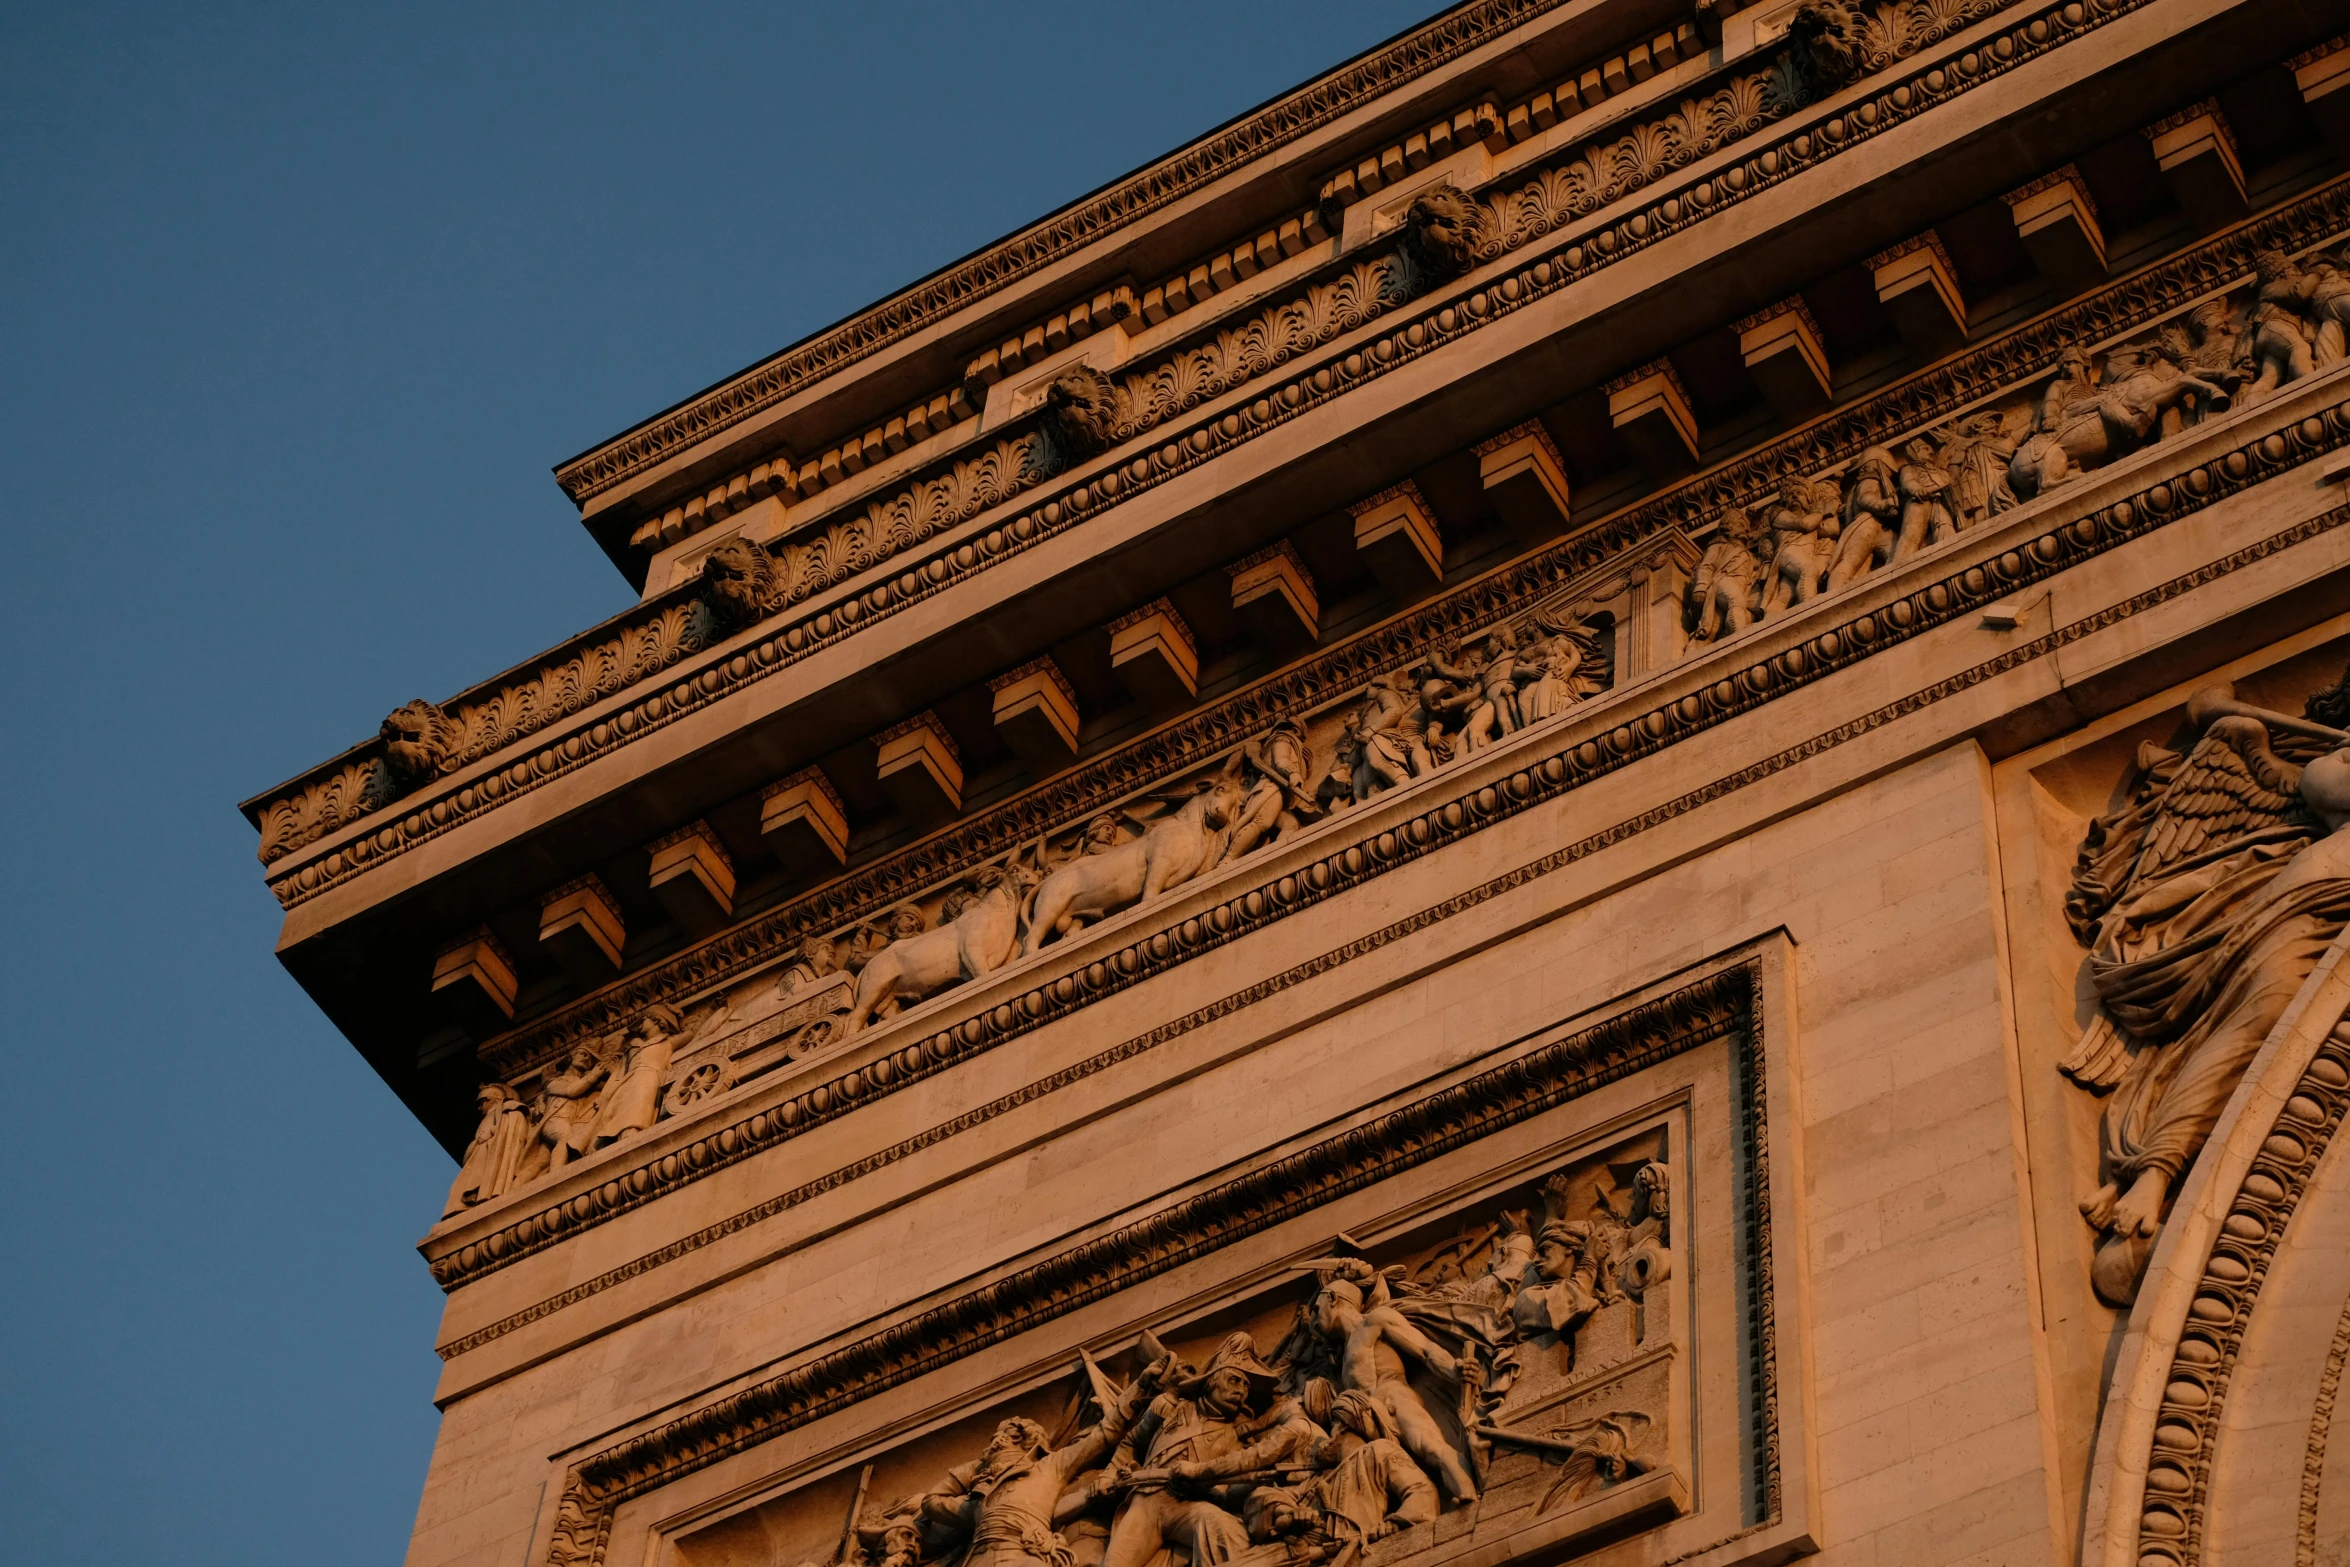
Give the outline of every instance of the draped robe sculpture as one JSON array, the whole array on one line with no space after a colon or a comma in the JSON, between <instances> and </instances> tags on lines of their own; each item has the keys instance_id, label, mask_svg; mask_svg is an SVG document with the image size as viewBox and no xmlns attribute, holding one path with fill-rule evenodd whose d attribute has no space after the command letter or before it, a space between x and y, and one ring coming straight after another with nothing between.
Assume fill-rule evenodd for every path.
<instances>
[{"instance_id":1,"label":"draped robe sculpture","mask_svg":"<svg viewBox=\"0 0 2350 1567\"><path fill-rule=\"evenodd\" d=\"M2066 912L2088 952L2087 972L2101 1009L2062 1068L2082 1086L2111 1091L2100 1132L2104 1184L2080 1205L2101 1240L2091 1276L2099 1296L2115 1306L2132 1301L2176 1184L2210 1135L2248 1066L2350 917L2350 757L2350 737L2336 728L2244 706L2223 686L2198 693L2189 710L2200 736L2184 756L2151 745L2141 750L2141 780L2130 805L2093 823L2080 854ZM2337 746L2300 765L2274 754L2275 735L2321 739Z\"/></svg>"}]
</instances>

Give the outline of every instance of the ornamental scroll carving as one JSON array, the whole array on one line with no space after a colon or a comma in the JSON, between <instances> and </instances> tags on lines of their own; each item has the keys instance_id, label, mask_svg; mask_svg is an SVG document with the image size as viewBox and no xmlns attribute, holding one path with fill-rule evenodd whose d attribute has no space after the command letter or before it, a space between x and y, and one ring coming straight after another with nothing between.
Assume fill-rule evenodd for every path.
<instances>
[{"instance_id":1,"label":"ornamental scroll carving","mask_svg":"<svg viewBox=\"0 0 2350 1567\"><path fill-rule=\"evenodd\" d=\"M457 765L488 754L707 647L719 628L774 612L904 551L1065 469L1068 459L1041 425L846 516L789 542L731 608L694 601L663 606L483 702L454 704L465 735ZM1590 143L1517 189L1479 202L1477 263L1523 246L1765 126L1808 101L1781 52L1765 69L1749 71L1600 143ZM1123 440L1272 370L1410 300L1430 279L1398 253L1354 262L1328 280L1115 383L1113 438ZM384 807L400 794L376 757L312 777L259 810L260 858L266 866ZM1909 0L1869 11L1887 65L1998 11L1998 0ZM1714 201L1730 200L1787 167L1779 154L1769 153L1755 176L1734 170ZM1078 512L1124 493L1107 475L1067 506ZM1676 225L1696 210L1673 201L1665 221ZM1651 218L1633 219L1638 234L1651 233ZM1619 236L1609 233L1601 248L1613 256ZM1294 389L1282 390L1283 403L1296 407Z\"/></svg>"},{"instance_id":2,"label":"ornamental scroll carving","mask_svg":"<svg viewBox=\"0 0 2350 1567\"><path fill-rule=\"evenodd\" d=\"M575 1042L559 1063L482 1091L484 1120L473 1149L502 1148L519 1113L533 1130L523 1156L483 1151L481 1173L461 1173L448 1213L524 1187L692 1105L835 1046L919 1003L1156 899L1385 791L1458 762L1518 731L1556 719L1613 683L1612 623L1604 611L1580 620L1538 610L1497 624L1475 645L1446 644L1301 718L1279 719L1264 733L1059 833L1050 833L936 887L798 945L779 967L728 988L688 1025L667 1005L655 1005L616 1034Z\"/></svg>"},{"instance_id":3,"label":"ornamental scroll carving","mask_svg":"<svg viewBox=\"0 0 2350 1567\"><path fill-rule=\"evenodd\" d=\"M2118 1307L2133 1301L2180 1178L2201 1151L2253 1058L2350 917L2350 737L2350 672L2341 683L2310 698L2300 718L2242 704L2225 685L2198 692L2187 708L2193 738L2185 751L2142 745L2125 804L2092 823L2080 847L2064 912L2087 954L2086 975L2098 1008L2060 1069L2078 1085L2105 1098L2100 1135L2100 1186L2080 1207L2099 1239L2091 1277L2099 1297Z\"/></svg>"},{"instance_id":4,"label":"ornamental scroll carving","mask_svg":"<svg viewBox=\"0 0 2350 1567\"><path fill-rule=\"evenodd\" d=\"M2350 276L2336 255L2318 251L2298 261L2273 248L2257 253L2252 280L2098 352L2077 342L2064 344L2052 374L1916 433L1868 447L1848 464L1821 476L1786 475L1774 495L1723 514L1687 586L1684 627L1699 642L1726 637L1939 544L2002 513L2229 410L2258 403L2291 382L2342 362L2350 314Z\"/></svg>"},{"instance_id":5,"label":"ornamental scroll carving","mask_svg":"<svg viewBox=\"0 0 2350 1567\"><path fill-rule=\"evenodd\" d=\"M1081 1353L1056 1421L1012 1414L942 1472L889 1501L867 1494L874 1468L867 1467L829 1567L1286 1567L1353 1558L1364 1547L1402 1535L1387 1553L1409 1554L1438 1542L1433 1526L1447 1513L1547 1518L1673 1463L1670 1363L1677 1351L1664 1308L1672 1277L1671 1178L1662 1132L1650 1132L1548 1174L1518 1208L1502 1204L1401 1258L1372 1256L1345 1236L1295 1269L1299 1282L1240 1326L1178 1351L1149 1331L1106 1364Z\"/></svg>"}]
</instances>

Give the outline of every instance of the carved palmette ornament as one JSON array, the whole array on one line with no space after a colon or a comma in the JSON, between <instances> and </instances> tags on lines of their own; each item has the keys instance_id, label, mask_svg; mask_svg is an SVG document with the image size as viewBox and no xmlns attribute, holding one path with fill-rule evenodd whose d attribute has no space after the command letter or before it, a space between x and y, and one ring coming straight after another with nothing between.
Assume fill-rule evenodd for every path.
<instances>
[{"instance_id":1,"label":"carved palmette ornament","mask_svg":"<svg viewBox=\"0 0 2350 1567\"><path fill-rule=\"evenodd\" d=\"M1735 75L1603 140L1584 144L1516 189L1482 198L1483 257L1515 250L1753 133L1799 106L1786 88L1784 63ZM1414 296L1413 269L1397 255L1353 262L1243 321L1217 327L1210 339L1173 348L1158 366L1120 376L1121 439L1140 434L1387 313ZM1014 497L1064 467L1048 436L1040 429L999 441L846 513L823 518L774 549L777 587L762 602L769 615L931 539L940 531ZM458 710L467 760L490 753L701 650L724 623L704 605L654 604L604 638L568 649L532 678ZM268 865L385 806L396 794L380 763L372 759L329 769L261 809L260 859ZM1907 0L1870 12L1888 40L1886 64L1996 12L1996 0ZM1109 474L1061 502L1071 517L1121 497L1126 481ZM277 890L291 904L315 889L289 883ZM2058 41L2025 39L2019 59ZM1570 248L1569 272L1596 264Z\"/></svg>"}]
</instances>

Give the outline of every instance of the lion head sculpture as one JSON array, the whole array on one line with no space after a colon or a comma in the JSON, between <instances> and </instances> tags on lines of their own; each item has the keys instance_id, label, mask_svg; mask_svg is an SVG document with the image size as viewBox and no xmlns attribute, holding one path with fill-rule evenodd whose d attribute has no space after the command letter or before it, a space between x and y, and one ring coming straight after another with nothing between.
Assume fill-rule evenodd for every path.
<instances>
[{"instance_id":1,"label":"lion head sculpture","mask_svg":"<svg viewBox=\"0 0 2350 1567\"><path fill-rule=\"evenodd\" d=\"M1834 92L1857 77L1864 68L1865 41L1863 20L1841 0L1807 0L1790 18L1786 35L1786 62L1800 102L1813 102Z\"/></svg>"},{"instance_id":2,"label":"lion head sculpture","mask_svg":"<svg viewBox=\"0 0 2350 1567\"><path fill-rule=\"evenodd\" d=\"M744 625L762 616L775 595L777 574L774 558L766 549L738 535L720 541L701 561L701 595L713 613L725 625Z\"/></svg>"},{"instance_id":3,"label":"lion head sculpture","mask_svg":"<svg viewBox=\"0 0 2350 1567\"><path fill-rule=\"evenodd\" d=\"M379 731L384 744L385 761L395 783L404 790L451 771L461 759L462 726L438 706L418 698L399 707L384 719Z\"/></svg>"},{"instance_id":4,"label":"lion head sculpture","mask_svg":"<svg viewBox=\"0 0 2350 1567\"><path fill-rule=\"evenodd\" d=\"M1112 444L1119 421L1116 389L1104 374L1084 364L1072 364L1059 373L1047 387L1043 405L1043 424L1064 463L1098 453Z\"/></svg>"},{"instance_id":5,"label":"lion head sculpture","mask_svg":"<svg viewBox=\"0 0 2350 1567\"><path fill-rule=\"evenodd\" d=\"M1416 195L1404 215L1398 243L1414 269L1430 277L1441 278L1457 274L1470 263L1485 238L1485 213L1470 195L1450 183L1440 183Z\"/></svg>"}]
</instances>

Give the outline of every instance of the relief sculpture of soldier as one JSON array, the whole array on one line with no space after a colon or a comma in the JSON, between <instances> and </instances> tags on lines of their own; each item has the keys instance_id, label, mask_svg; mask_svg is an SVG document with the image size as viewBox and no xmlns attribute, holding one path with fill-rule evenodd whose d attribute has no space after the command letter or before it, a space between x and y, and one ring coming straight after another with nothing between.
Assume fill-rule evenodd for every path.
<instances>
[{"instance_id":1,"label":"relief sculpture of soldier","mask_svg":"<svg viewBox=\"0 0 2350 1567\"><path fill-rule=\"evenodd\" d=\"M2350 675L2343 684L2311 699L2303 719L2247 706L2222 685L2198 693L2188 706L2194 740L2184 754L2148 744L2128 805L2093 822L2080 850L2065 912L2088 955L2085 970L2100 1006L2062 1070L2083 1086L2109 1095L2101 1121L2102 1184L2080 1207L2101 1238L2091 1274L2099 1296L2117 1306L2132 1301L2179 1179L2204 1145L2250 1062L2350 918L2350 734L2336 726L2350 714Z\"/></svg>"},{"instance_id":2,"label":"relief sculpture of soldier","mask_svg":"<svg viewBox=\"0 0 2350 1567\"><path fill-rule=\"evenodd\" d=\"M1339 1389L1362 1393L1384 1408L1406 1450L1430 1472L1450 1498L1462 1504L1475 1501L1477 1483L1413 1377L1414 1370L1454 1391L1443 1405L1463 1408L1464 1378L1475 1378L1474 1363L1465 1364L1410 1322L1394 1304L1386 1274L1359 1258L1329 1258L1310 1264L1322 1282L1282 1348L1301 1365L1327 1364Z\"/></svg>"},{"instance_id":3,"label":"relief sculpture of soldier","mask_svg":"<svg viewBox=\"0 0 2350 1567\"><path fill-rule=\"evenodd\" d=\"M920 1492L869 1510L860 1491L836 1567L1296 1567L1351 1559L1362 1547L1480 1501L1486 1454L1498 1442L1532 1455L1547 1487L1537 1513L1647 1472L1648 1433L1662 1413L1609 1407L1541 1432L1491 1424L1522 1347L1573 1362L1572 1335L1595 1308L1656 1284L1669 1273L1668 1166L1645 1157L1599 1166L1573 1219L1564 1171L1541 1182L1545 1218L1538 1236L1523 1213L1505 1210L1406 1269L1339 1254L1296 1265L1312 1281L1281 1344L1267 1357L1247 1330L1226 1332L1196 1368L1144 1330L1133 1354L1141 1370L1124 1386L1081 1352L1082 1383L1058 1437L1026 1417L1000 1421L982 1451Z\"/></svg>"},{"instance_id":4,"label":"relief sculpture of soldier","mask_svg":"<svg viewBox=\"0 0 2350 1567\"><path fill-rule=\"evenodd\" d=\"M1259 1432L1250 1420L1251 1406L1262 1402L1278 1383L1282 1373L1259 1358L1253 1342L1245 1332L1228 1335L1201 1371L1168 1373L1172 1385L1153 1400L1112 1457L1102 1491L1122 1496L1110 1527L1103 1567L1146 1567L1165 1547L1184 1551L1194 1567L1213 1567L1245 1552L1249 1542L1243 1522L1226 1503L1236 1499L1217 1486L1269 1469L1320 1438L1321 1433L1287 1408L1270 1430Z\"/></svg>"},{"instance_id":5,"label":"relief sculpture of soldier","mask_svg":"<svg viewBox=\"0 0 2350 1567\"><path fill-rule=\"evenodd\" d=\"M918 1509L922 1522L961 1535L967 1547L962 1567L1070 1567L1074 1559L1067 1542L1058 1531L1064 1499L1082 1473L1099 1465L1125 1434L1137 1408L1154 1387L1154 1368L1147 1371L1096 1423L1065 1444L1055 1447L1044 1429L1034 1421L1016 1417L1000 1423L981 1457L950 1472L943 1484L922 1499Z\"/></svg>"}]
</instances>

